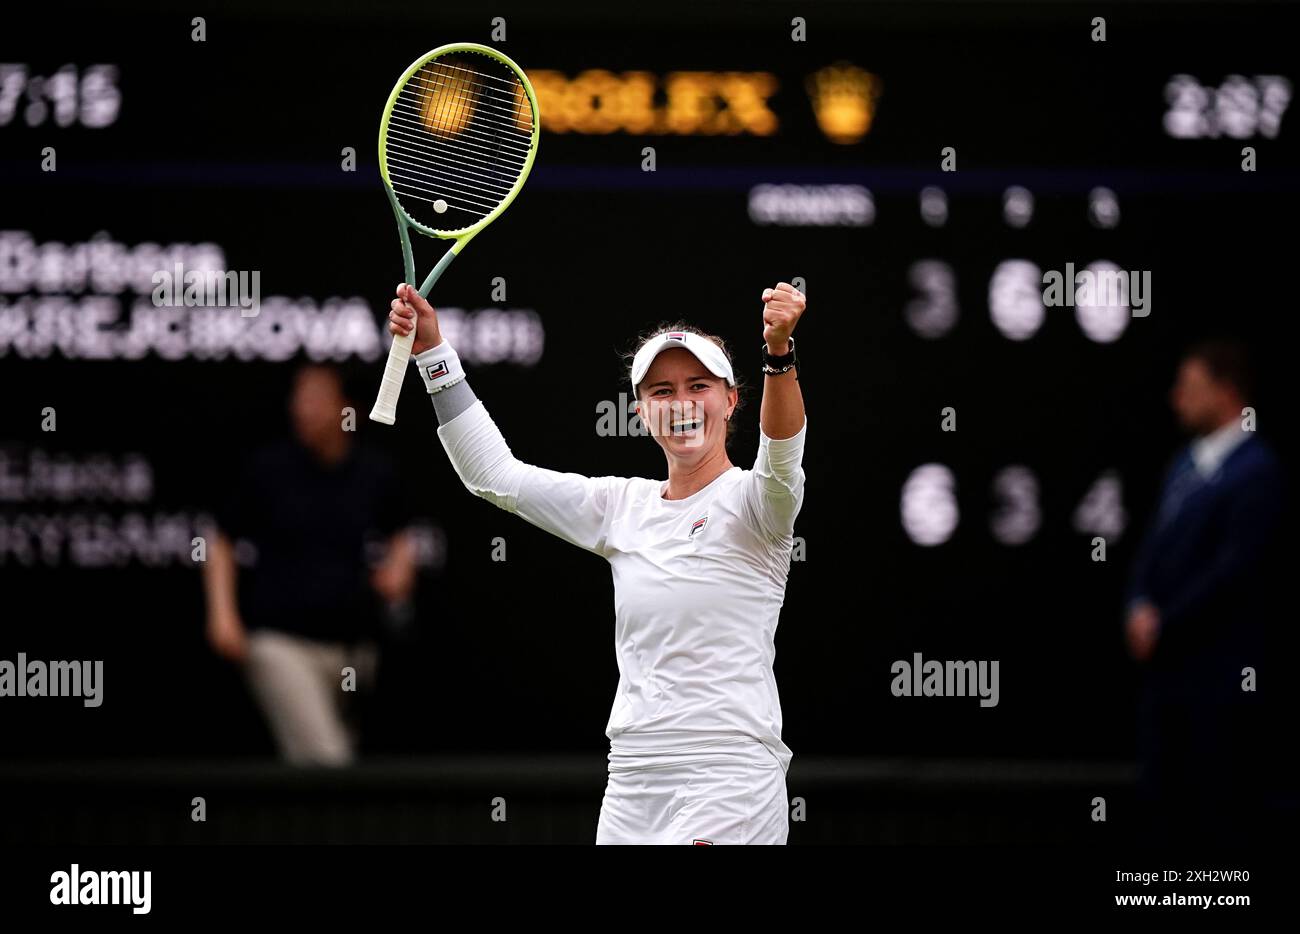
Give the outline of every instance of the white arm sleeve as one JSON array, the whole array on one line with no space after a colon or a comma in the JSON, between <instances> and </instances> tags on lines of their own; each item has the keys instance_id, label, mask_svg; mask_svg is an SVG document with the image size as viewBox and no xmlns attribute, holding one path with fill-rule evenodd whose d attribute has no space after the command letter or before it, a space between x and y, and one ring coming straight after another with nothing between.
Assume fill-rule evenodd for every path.
<instances>
[{"instance_id":1,"label":"white arm sleeve","mask_svg":"<svg viewBox=\"0 0 1300 934\"><path fill-rule=\"evenodd\" d=\"M804 423L797 435L787 439L772 439L763 432L760 424L760 445L754 468L746 479L745 494L746 507L756 527L769 538L780 541L792 535L794 522L802 506L804 495L805 475L801 465L807 426L806 415Z\"/></svg>"},{"instance_id":2,"label":"white arm sleeve","mask_svg":"<svg viewBox=\"0 0 1300 934\"><path fill-rule=\"evenodd\" d=\"M588 477L574 473L563 473L527 464L514 457L497 426L480 400L476 400L469 408L438 428L438 435L458 476L471 492L580 548L603 555L612 497L623 477Z\"/></svg>"}]
</instances>

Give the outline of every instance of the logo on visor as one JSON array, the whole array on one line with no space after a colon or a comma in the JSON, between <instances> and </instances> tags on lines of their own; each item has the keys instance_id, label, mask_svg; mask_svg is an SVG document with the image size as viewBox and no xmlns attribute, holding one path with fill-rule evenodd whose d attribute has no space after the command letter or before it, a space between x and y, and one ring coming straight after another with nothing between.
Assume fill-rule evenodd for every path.
<instances>
[{"instance_id":1,"label":"logo on visor","mask_svg":"<svg viewBox=\"0 0 1300 934\"><path fill-rule=\"evenodd\" d=\"M665 336L665 340L685 341L685 332L668 332Z\"/></svg>"}]
</instances>

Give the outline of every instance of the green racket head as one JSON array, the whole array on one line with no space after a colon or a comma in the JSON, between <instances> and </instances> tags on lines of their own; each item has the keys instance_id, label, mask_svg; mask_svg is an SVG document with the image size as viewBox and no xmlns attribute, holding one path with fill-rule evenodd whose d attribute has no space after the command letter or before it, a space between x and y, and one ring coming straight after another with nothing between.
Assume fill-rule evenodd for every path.
<instances>
[{"instance_id":1,"label":"green racket head","mask_svg":"<svg viewBox=\"0 0 1300 934\"><path fill-rule=\"evenodd\" d=\"M467 42L442 46L417 59L399 79L385 107L379 134L379 162L381 175L398 210L414 228L429 236L466 240L497 217L515 198L531 170L538 146L540 122L535 93L526 75L511 59L491 47Z\"/></svg>"}]
</instances>

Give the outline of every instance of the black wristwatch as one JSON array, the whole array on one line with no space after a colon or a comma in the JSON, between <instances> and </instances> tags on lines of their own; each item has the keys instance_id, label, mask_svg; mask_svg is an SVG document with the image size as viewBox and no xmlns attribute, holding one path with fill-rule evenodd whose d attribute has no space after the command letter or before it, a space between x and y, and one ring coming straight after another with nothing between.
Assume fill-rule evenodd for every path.
<instances>
[{"instance_id":1,"label":"black wristwatch","mask_svg":"<svg viewBox=\"0 0 1300 934\"><path fill-rule=\"evenodd\" d=\"M789 337L790 351L784 355L776 356L769 353L766 342L762 343L762 350L763 372L768 375L781 375L792 368L796 368L795 379L798 380L798 362L795 345L795 338Z\"/></svg>"}]
</instances>

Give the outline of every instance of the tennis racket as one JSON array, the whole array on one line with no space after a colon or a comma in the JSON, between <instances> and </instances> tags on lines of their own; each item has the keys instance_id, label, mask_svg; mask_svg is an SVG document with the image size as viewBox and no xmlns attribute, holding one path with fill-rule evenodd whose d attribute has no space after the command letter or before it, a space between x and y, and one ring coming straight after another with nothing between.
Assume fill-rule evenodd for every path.
<instances>
[{"instance_id":1,"label":"tennis racket","mask_svg":"<svg viewBox=\"0 0 1300 934\"><path fill-rule=\"evenodd\" d=\"M418 289L424 298L465 245L508 207L521 189L535 159L539 137L539 113L534 91L526 75L511 59L491 47L470 43L444 45L418 58L397 81L384 109L379 136L379 166L385 189L397 219L403 253L405 282L416 283L410 230L435 238L454 241ZM371 420L392 425L395 421L396 407L414 339L413 334L394 336Z\"/></svg>"}]
</instances>

